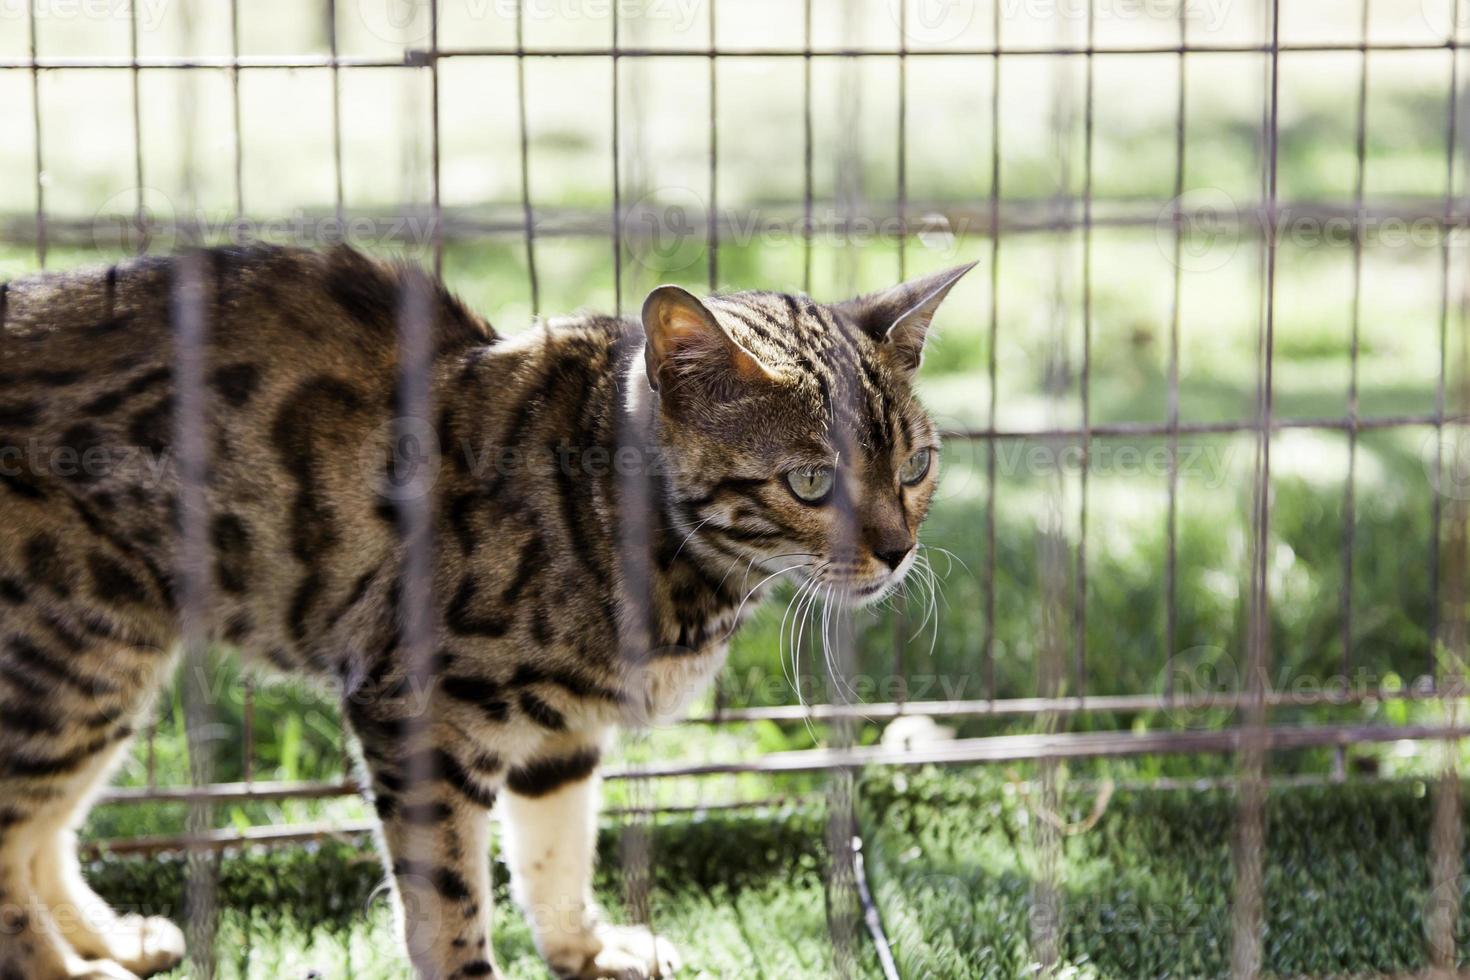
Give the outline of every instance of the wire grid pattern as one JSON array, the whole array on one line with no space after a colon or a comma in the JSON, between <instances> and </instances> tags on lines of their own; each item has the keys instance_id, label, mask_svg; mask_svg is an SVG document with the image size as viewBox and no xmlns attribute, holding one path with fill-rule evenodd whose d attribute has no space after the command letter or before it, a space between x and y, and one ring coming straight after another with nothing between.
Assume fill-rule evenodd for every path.
<instances>
[{"instance_id":1,"label":"wire grid pattern","mask_svg":"<svg viewBox=\"0 0 1470 980\"><path fill-rule=\"evenodd\" d=\"M619 4L610 4L611 42L607 47L527 47L524 4L517 4L514 47L457 47L441 45L439 3L428 0L429 42L398 60L340 55L337 0L325 0L329 56L241 56L239 0L230 0L231 54L227 57L141 57L134 4L128 58L40 58L34 9L28 8L29 58L0 60L0 71L30 72L35 139L33 237L38 263L45 268L53 219L47 213L40 78L46 71L130 70L138 225L147 230L140 77L144 71L226 72L232 86L235 211L244 214L240 77L247 72L323 69L330 73L335 208L345 214L340 73L348 69L395 68L429 75L434 269L442 271L446 236L513 232L523 237L532 309L542 312L537 240L547 234L609 237L618 313L624 312L624 116L619 67L628 59L705 58L709 70L707 281L714 290L720 274L718 64L735 58L801 58L803 282L810 289L815 222L813 61L895 58L898 66L898 114L894 118L899 275L908 273L907 241L924 229L911 218L908 188L909 64L913 58L968 58L991 63L989 199L953 209L980 219L969 231L990 239L986 424L945 434L983 444L986 478L984 533L982 669L988 696L982 699L730 708L718 697L714 712L689 720L694 725L811 720L840 722L828 747L720 763L641 764L605 774L616 781L742 773L833 772L834 820L850 815L851 774L857 766L1040 760L1044 795L1053 790L1057 760L1163 753L1235 753L1239 761L1232 973L1254 977L1262 964L1262 850L1267 759L1272 750L1412 739L1443 742L1446 762L1434 798L1432 883L1436 896L1455 889L1460 813L1453 748L1470 730L1457 719L1465 644L1466 502L1452 495L1433 495L1428 559L1434 612L1425 664L1436 688L1287 694L1268 689L1272 437L1296 429L1343 432L1348 445L1341 596L1343 672L1352 668L1355 475L1362 432L1432 425L1438 437L1431 482L1439 486L1446 437L1460 427L1469 370L1452 361L1451 231L1470 225L1470 214L1456 194L1461 41L1369 43L1370 0L1360 0L1362 35L1358 43L1282 43L1279 0L1261 0L1265 43L1205 43L1190 38L1187 4L1180 3L1175 43L1097 46L1095 1L1088 6L1083 43L1005 45L1001 2L991 5L993 45L913 51L908 47L908 5L900 2L895 46L813 46L813 0L803 0L802 46L746 48L718 44L713 0L706 45L662 48L625 44ZM1082 466L1076 547L1068 546L1061 531L1062 488L1051 487L1052 526L1043 528L1045 632L1037 698L997 698L995 677L997 444L1030 438L1080 447L1084 464L1099 436L1163 436L1168 446L1164 648L1172 666L1179 620L1177 604L1180 438L1208 434L1252 434L1255 438L1245 690L1199 699L1167 689L1161 694L1088 695L1087 603L1088 466ZM1155 215L1094 214L1095 66L1098 58L1131 54L1175 55L1179 66L1174 134L1173 269L1168 323L1167 414L1165 422L1093 422L1091 400L1094 284L1092 235L1096 228L1153 225ZM1257 389L1253 417L1212 422L1185 422L1180 407L1181 252L1191 227L1181 202L1187 189L1187 57L1210 53L1261 54L1268 96L1261 115L1261 203L1242 216L1260 221L1262 285ZM1359 409L1364 222L1377 215L1405 213L1398 205L1375 206L1365 198L1370 52L1450 52L1444 155L1446 191L1442 209L1429 215L1444 233L1437 375L1433 412L1366 416ZM1282 417L1274 405L1280 55L1291 52L1357 53L1361 60L1355 107L1350 373L1346 416L1325 418ZM1001 254L1006 237L1037 231L1075 231L1082 237L1080 423L1017 429L998 424ZM610 65L612 212L552 231L539 227L530 189L527 59L594 59ZM441 194L440 65L461 57L514 60L521 198L518 223L460 228L446 217ZM1084 66L1081 199L1062 197L1041 217L1002 199L1002 63L1008 58L1081 58ZM198 852L254 841L291 842L319 837L327 827L258 828L244 833L211 829L208 808L225 801L331 797L359 792L354 783L268 783L252 779L253 701L247 688L244 784L211 784L205 752L190 752L192 786L158 786L151 771L148 788L113 790L112 802L179 801L191 804L190 832L183 838L108 842L115 853L187 846ZM201 276L185 276L173 304L183 353L176 435L183 452L185 655L197 663L203 643L188 625L197 615L207 562L199 452L202 384L192 356L207 335ZM1036 734L959 740L912 750L852 745L849 723L903 717L1036 717ZM1442 700L1444 725L1272 727L1273 708L1394 700ZM1213 730L1069 733L1062 729L1073 715L1223 706L1236 710L1238 726ZM1443 901L1428 918L1433 966L1455 963L1455 916ZM627 852L630 906L646 913L648 843L635 836ZM190 732L207 720L206 692L185 688ZM422 330L410 296L402 312L405 361ZM1056 935L1036 935L1037 949L1055 958ZM895 674L903 676L903 643L895 643ZM204 929L211 917L205 907L189 918ZM833 824L837 850L852 828ZM856 199L847 199L843 221L856 217ZM634 806L624 816L642 820L650 808ZM1042 841L1045 852L1059 857L1059 840ZM1466 0L1454 0L1454 25ZM833 875L853 870L839 861Z\"/></svg>"}]
</instances>

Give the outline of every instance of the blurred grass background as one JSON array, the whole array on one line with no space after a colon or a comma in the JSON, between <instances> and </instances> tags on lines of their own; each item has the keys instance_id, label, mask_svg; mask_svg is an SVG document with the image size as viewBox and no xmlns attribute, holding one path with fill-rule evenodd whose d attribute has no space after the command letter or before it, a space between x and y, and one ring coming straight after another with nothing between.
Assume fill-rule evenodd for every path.
<instances>
[{"instance_id":1,"label":"blurred grass background","mask_svg":"<svg viewBox=\"0 0 1470 980\"><path fill-rule=\"evenodd\" d=\"M726 218L717 254L718 288L805 289L826 300L973 259L980 265L948 299L926 361L920 391L942 425L1023 431L1082 423L1083 233L1018 228L995 241L984 232L990 204L1037 224L1076 213L1084 183L1085 57L1032 55L999 59L999 121L992 118L994 59L937 53L996 44L991 3L952 2L936 22L909 0L907 56L811 59L813 243L794 232L804 199L803 58L780 55L715 60L717 168L711 200L710 62L703 55L620 60L618 185L627 213L701 218L712 205ZM333 71L323 68L239 71L239 143L230 71L141 70L137 140L129 70L45 70L36 77L50 269L112 262L130 251L118 236L141 199L156 220L200 223L218 241L242 212L248 232L281 241L325 239L340 203L360 248L432 262L432 74L420 68L340 69L342 200L333 170ZM1256 403L1264 289L1262 240L1252 223L1187 238L1177 271L1168 220L1175 195L1177 99L1184 85L1184 200L1248 213L1262 201L1267 57L1258 52L1097 54L1093 74L1090 408L1093 423L1167 421L1177 279L1179 415L1184 424L1250 420ZM705 289L709 257L702 231L659 249L631 229L613 240L612 66L606 57L526 57L524 90L539 302L534 310L524 238L516 59L490 55L442 60L438 76L445 279L507 334L527 328L535 314L636 307L644 291L663 280ZM1294 428L1274 436L1269 560L1271 679L1277 690L1410 685L1432 671L1433 427L1363 432L1357 443L1354 513L1346 514L1347 435ZM1228 692L1244 663L1253 436L1180 437L1175 648L1165 640L1167 477L1164 437L1095 437L1088 476L1085 585L1086 694L1159 693L1171 679L1182 693ZM1016 697L1039 694L1044 521L1059 493L1067 545L1081 543L1079 468L1057 460L1066 440L1000 440L993 487L983 443L949 443L940 498L923 538L955 555L933 555L944 593L927 624L919 601L869 617L852 682L869 700ZM1278 195L1284 203L1353 209L1357 182L1356 95L1364 64L1369 76L1362 194L1380 212L1437 214L1464 194L1465 146L1447 163L1452 59L1466 56L1447 50L1282 53L1280 57ZM1463 352L1466 294L1464 237L1399 233L1381 222L1364 241L1360 281L1358 407L1363 416L1432 414L1445 335L1452 364ZM1355 255L1349 236L1323 241L1308 230L1278 248L1275 291L1274 411L1289 418L1339 418L1348 411ZM618 24L621 44L701 49L713 30L721 47L790 51L807 43L799 2L648 2ZM289 680L258 679L251 770L257 779L328 779L343 771L336 711L318 692ZM37 270L31 73L0 68L0 279ZM629 742L618 758L713 760L820 744L823 726L767 724L655 731ZM233 47L228 15L201 0L138 0L142 58L228 57ZM426 3L338 0L335 35L343 56L391 61L428 42ZM258 0L239 6L239 49L244 56L326 57L333 38L321 4ZM790 703L777 601L738 637L722 686L728 706ZM897 0L812 0L811 45L898 48ZM129 58L129 22L113 16L39 16L36 47L42 58ZM613 36L606 6L528 2L524 45L597 51ZM1431 45L1464 32L1447 0L1385 0L1370 7L1367 41ZM997 1L1003 45L1084 44L1086 6ZM515 47L515 4L441 0L441 47ZM741 776L657 785L637 799L682 804L819 791L820 778ZM1185 3L1186 37L1197 45L1257 45L1267 40L1260 2ZM1177 44L1181 1L1103 9L1094 25L1097 45ZM1291 44L1359 43L1358 4L1295 0L1282 4L1281 41ZM215 778L242 778L243 679L226 656L213 683ZM151 751L141 744L120 778L127 785L188 779L178 696L165 703ZM1078 779L1228 774L1231 760L1180 757L1069 763ZM367 816L358 800L250 804L221 808L226 825ZM848 241L826 227L849 211L889 221L898 214L901 153L908 215L931 229L903 246L881 235ZM182 830L182 807L103 807L87 829L92 837ZM1351 748L1350 770L1405 777L1429 770L1428 750L1392 745ZM1354 707L1281 710L1277 721L1414 721L1428 708L1372 702ZM1227 725L1229 711L1070 719L1073 729ZM24 18L0 6L0 61L28 57ZM1319 750L1274 755L1279 773L1329 773L1340 759ZM832 685L808 656L795 675L809 701L833 700ZM959 725L962 736L1031 730L1031 720L974 719ZM1350 521L1353 620L1344 650L1341 598ZM1465 490L1461 447L1448 444L1449 490ZM993 559L996 612L985 622L985 569ZM906 73L906 140L898 142L900 72ZM988 507L997 525L993 556L984 535Z\"/></svg>"}]
</instances>

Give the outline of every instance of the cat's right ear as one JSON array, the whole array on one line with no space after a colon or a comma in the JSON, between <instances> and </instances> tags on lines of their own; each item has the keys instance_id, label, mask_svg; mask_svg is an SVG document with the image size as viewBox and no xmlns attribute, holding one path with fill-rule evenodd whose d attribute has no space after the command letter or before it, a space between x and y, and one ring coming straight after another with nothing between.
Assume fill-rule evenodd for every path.
<instances>
[{"instance_id":1,"label":"cat's right ear","mask_svg":"<svg viewBox=\"0 0 1470 980\"><path fill-rule=\"evenodd\" d=\"M652 290L642 306L642 322L646 338L645 361L649 384L656 391L668 393L683 389L687 383L695 382L706 397L724 400L735 396L744 383L770 379L771 375L762 364L723 329L709 309L694 295L676 285L665 285Z\"/></svg>"}]
</instances>

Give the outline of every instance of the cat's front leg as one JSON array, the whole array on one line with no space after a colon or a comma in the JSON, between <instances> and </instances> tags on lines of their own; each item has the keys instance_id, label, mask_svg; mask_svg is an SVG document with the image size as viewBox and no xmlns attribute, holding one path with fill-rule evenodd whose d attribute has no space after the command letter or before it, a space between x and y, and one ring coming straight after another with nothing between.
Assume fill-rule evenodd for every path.
<instances>
[{"instance_id":1,"label":"cat's front leg","mask_svg":"<svg viewBox=\"0 0 1470 980\"><path fill-rule=\"evenodd\" d=\"M597 773L600 739L568 734L547 741L532 759L509 770L502 809L512 893L531 924L538 948L557 976L577 978L638 978L671 976L678 967L678 956L671 943L640 927L613 926L603 920L591 892L600 796Z\"/></svg>"},{"instance_id":2,"label":"cat's front leg","mask_svg":"<svg viewBox=\"0 0 1470 980\"><path fill-rule=\"evenodd\" d=\"M496 757L444 747L400 753L364 739L364 752L373 781L376 806L382 826L384 858L396 887L401 930L416 976L424 980L458 980L499 976L490 940L491 904L488 813L504 774Z\"/></svg>"}]
</instances>

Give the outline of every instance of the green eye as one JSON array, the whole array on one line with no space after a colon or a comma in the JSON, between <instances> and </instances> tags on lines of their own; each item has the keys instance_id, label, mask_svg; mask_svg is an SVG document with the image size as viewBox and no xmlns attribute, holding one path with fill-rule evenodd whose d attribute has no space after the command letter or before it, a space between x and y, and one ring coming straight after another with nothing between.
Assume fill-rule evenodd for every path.
<instances>
[{"instance_id":1,"label":"green eye","mask_svg":"<svg viewBox=\"0 0 1470 980\"><path fill-rule=\"evenodd\" d=\"M901 482L906 485L916 484L926 476L930 468L932 451L926 448L918 451L909 458L900 469L898 474Z\"/></svg>"},{"instance_id":2,"label":"green eye","mask_svg":"<svg viewBox=\"0 0 1470 980\"><path fill-rule=\"evenodd\" d=\"M801 500L808 503L818 503L824 500L831 491L834 481L834 470L830 467L806 467L786 473L786 480L793 493Z\"/></svg>"}]
</instances>

